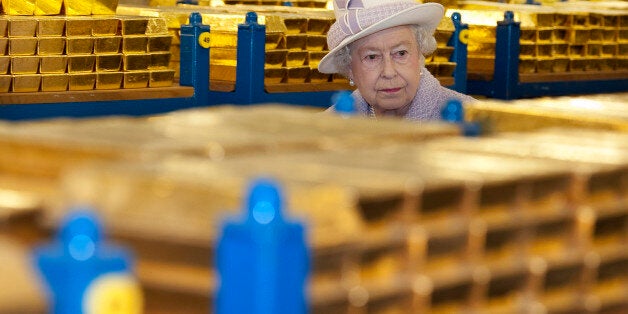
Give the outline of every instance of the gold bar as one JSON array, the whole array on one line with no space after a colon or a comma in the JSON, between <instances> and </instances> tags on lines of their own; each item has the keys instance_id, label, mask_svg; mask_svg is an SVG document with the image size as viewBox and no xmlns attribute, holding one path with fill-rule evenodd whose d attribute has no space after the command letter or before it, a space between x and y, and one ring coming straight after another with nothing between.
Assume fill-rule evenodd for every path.
<instances>
[{"instance_id":1,"label":"gold bar","mask_svg":"<svg viewBox=\"0 0 628 314\"><path fill-rule=\"evenodd\" d=\"M617 54L617 49L618 45L616 43L613 43L609 44L603 44L602 49L602 55L605 56L616 56Z\"/></svg>"},{"instance_id":2,"label":"gold bar","mask_svg":"<svg viewBox=\"0 0 628 314\"><path fill-rule=\"evenodd\" d=\"M66 21L66 36L70 37L75 36L82 36L84 37L91 36L93 31L93 21L91 18L79 17L68 17ZM79 0L73 0L76 1L81 1Z\"/></svg>"},{"instance_id":3,"label":"gold bar","mask_svg":"<svg viewBox=\"0 0 628 314\"><path fill-rule=\"evenodd\" d=\"M66 51L67 55L93 54L94 49L94 37L66 37Z\"/></svg>"},{"instance_id":4,"label":"gold bar","mask_svg":"<svg viewBox=\"0 0 628 314\"><path fill-rule=\"evenodd\" d=\"M536 59L533 57L527 57L521 56L519 62L519 73L535 73L536 71Z\"/></svg>"},{"instance_id":5,"label":"gold bar","mask_svg":"<svg viewBox=\"0 0 628 314\"><path fill-rule=\"evenodd\" d=\"M216 64L229 65L236 66L236 58L237 52L236 48L214 48L210 50L210 64Z\"/></svg>"},{"instance_id":6,"label":"gold bar","mask_svg":"<svg viewBox=\"0 0 628 314\"><path fill-rule=\"evenodd\" d=\"M580 28L572 28L568 30L568 42L572 44L586 44L590 37L590 29Z\"/></svg>"},{"instance_id":7,"label":"gold bar","mask_svg":"<svg viewBox=\"0 0 628 314\"><path fill-rule=\"evenodd\" d=\"M94 89L96 78L96 73L78 73L76 74L69 74L69 85L68 90L90 90Z\"/></svg>"},{"instance_id":8,"label":"gold bar","mask_svg":"<svg viewBox=\"0 0 628 314\"><path fill-rule=\"evenodd\" d=\"M540 73L549 73L553 72L553 67L554 59L552 58L538 58L537 63L537 72Z\"/></svg>"},{"instance_id":9,"label":"gold bar","mask_svg":"<svg viewBox=\"0 0 628 314\"><path fill-rule=\"evenodd\" d=\"M569 58L565 57L562 57L558 58L554 58L553 66L552 71L556 73L563 73L568 71L569 69Z\"/></svg>"},{"instance_id":10,"label":"gold bar","mask_svg":"<svg viewBox=\"0 0 628 314\"><path fill-rule=\"evenodd\" d=\"M0 19L0 37L7 37L8 35L7 29L8 29L9 20L5 17L1 18Z\"/></svg>"},{"instance_id":11,"label":"gold bar","mask_svg":"<svg viewBox=\"0 0 628 314\"><path fill-rule=\"evenodd\" d=\"M552 55L555 56L567 56L568 54L568 49L569 47L567 43L562 44L558 43L560 44L553 44L552 47Z\"/></svg>"},{"instance_id":12,"label":"gold bar","mask_svg":"<svg viewBox=\"0 0 628 314\"><path fill-rule=\"evenodd\" d=\"M2 10L4 14L11 15L33 15L35 8L35 0L2 0Z\"/></svg>"},{"instance_id":13,"label":"gold bar","mask_svg":"<svg viewBox=\"0 0 628 314\"><path fill-rule=\"evenodd\" d=\"M438 47L433 56L434 58L433 60L436 62L449 62L454 51L454 47L445 46L441 46L443 47Z\"/></svg>"},{"instance_id":14,"label":"gold bar","mask_svg":"<svg viewBox=\"0 0 628 314\"><path fill-rule=\"evenodd\" d=\"M578 71L585 71L586 66L586 60L587 59L583 58L570 57L569 60L569 69L571 72Z\"/></svg>"},{"instance_id":15,"label":"gold bar","mask_svg":"<svg viewBox=\"0 0 628 314\"><path fill-rule=\"evenodd\" d=\"M169 32L166 20L163 18L149 18L147 22L147 25L145 34L149 35L158 34L168 34Z\"/></svg>"},{"instance_id":16,"label":"gold bar","mask_svg":"<svg viewBox=\"0 0 628 314\"><path fill-rule=\"evenodd\" d=\"M327 74L319 72L317 68L311 68L310 77L310 82L313 83L320 83L329 82L331 81L330 74Z\"/></svg>"},{"instance_id":17,"label":"gold bar","mask_svg":"<svg viewBox=\"0 0 628 314\"><path fill-rule=\"evenodd\" d=\"M286 58L286 66L289 67L297 67L304 66L307 59L308 51L288 51Z\"/></svg>"},{"instance_id":18,"label":"gold bar","mask_svg":"<svg viewBox=\"0 0 628 314\"><path fill-rule=\"evenodd\" d=\"M96 15L112 15L116 13L116 9L118 5L118 0L93 0L93 5L91 10L91 14Z\"/></svg>"},{"instance_id":19,"label":"gold bar","mask_svg":"<svg viewBox=\"0 0 628 314\"><path fill-rule=\"evenodd\" d=\"M4 55L7 53L8 47L9 39L5 37L0 37L0 55Z\"/></svg>"},{"instance_id":20,"label":"gold bar","mask_svg":"<svg viewBox=\"0 0 628 314\"><path fill-rule=\"evenodd\" d=\"M96 80L96 89L102 90L103 89L120 89L122 85L123 78L124 76L122 72L107 72L105 73L97 73Z\"/></svg>"},{"instance_id":21,"label":"gold bar","mask_svg":"<svg viewBox=\"0 0 628 314\"><path fill-rule=\"evenodd\" d=\"M539 57L550 57L554 54L552 54L553 45L551 44L538 44L537 47L537 54L535 54Z\"/></svg>"},{"instance_id":22,"label":"gold bar","mask_svg":"<svg viewBox=\"0 0 628 314\"><path fill-rule=\"evenodd\" d=\"M40 17L38 20L37 36L42 37L59 37L64 36L65 27L66 21L64 18L48 17Z\"/></svg>"},{"instance_id":23,"label":"gold bar","mask_svg":"<svg viewBox=\"0 0 628 314\"><path fill-rule=\"evenodd\" d=\"M174 79L175 70L167 70L154 70L150 71L149 87L165 87L172 86Z\"/></svg>"},{"instance_id":24,"label":"gold bar","mask_svg":"<svg viewBox=\"0 0 628 314\"><path fill-rule=\"evenodd\" d=\"M305 50L308 35L304 34L292 34L290 35L286 35L286 48L289 50Z\"/></svg>"},{"instance_id":25,"label":"gold bar","mask_svg":"<svg viewBox=\"0 0 628 314\"><path fill-rule=\"evenodd\" d=\"M35 36L30 38L9 38L9 55L35 55L37 50L37 39Z\"/></svg>"},{"instance_id":26,"label":"gold bar","mask_svg":"<svg viewBox=\"0 0 628 314\"><path fill-rule=\"evenodd\" d=\"M30 75L12 75L12 92L38 92L40 88L41 76L37 74Z\"/></svg>"},{"instance_id":27,"label":"gold bar","mask_svg":"<svg viewBox=\"0 0 628 314\"><path fill-rule=\"evenodd\" d=\"M303 67L299 67L287 68L287 83L305 83L309 75L310 71L310 70L309 66L301 66Z\"/></svg>"},{"instance_id":28,"label":"gold bar","mask_svg":"<svg viewBox=\"0 0 628 314\"><path fill-rule=\"evenodd\" d=\"M42 37L38 39L37 54L42 55L57 55L64 54L65 50L66 43L66 39L62 37Z\"/></svg>"},{"instance_id":29,"label":"gold bar","mask_svg":"<svg viewBox=\"0 0 628 314\"><path fill-rule=\"evenodd\" d=\"M148 52L168 52L170 51L170 47L172 43L172 36L168 35L158 35L154 36L149 36L148 39Z\"/></svg>"},{"instance_id":30,"label":"gold bar","mask_svg":"<svg viewBox=\"0 0 628 314\"><path fill-rule=\"evenodd\" d=\"M310 18L308 22L307 31L308 34L315 34L324 35L328 33L329 27L333 24L334 20L333 19L315 18Z\"/></svg>"},{"instance_id":31,"label":"gold bar","mask_svg":"<svg viewBox=\"0 0 628 314\"><path fill-rule=\"evenodd\" d=\"M122 36L122 53L140 53L147 52L148 38L144 35L139 36Z\"/></svg>"},{"instance_id":32,"label":"gold bar","mask_svg":"<svg viewBox=\"0 0 628 314\"><path fill-rule=\"evenodd\" d=\"M116 18L99 18L93 18L93 26L92 35L97 36L112 36L119 35L119 20Z\"/></svg>"},{"instance_id":33,"label":"gold bar","mask_svg":"<svg viewBox=\"0 0 628 314\"><path fill-rule=\"evenodd\" d=\"M40 73L45 74L52 74L65 73L67 69L67 56L63 55L52 55L48 56L41 56L40 65Z\"/></svg>"},{"instance_id":34,"label":"gold bar","mask_svg":"<svg viewBox=\"0 0 628 314\"><path fill-rule=\"evenodd\" d=\"M37 15L56 15L60 14L63 1L64 0L37 0L35 1L35 5L34 14Z\"/></svg>"},{"instance_id":35,"label":"gold bar","mask_svg":"<svg viewBox=\"0 0 628 314\"><path fill-rule=\"evenodd\" d=\"M169 68L169 66L171 58L171 54L168 52L160 52L156 53L151 53L150 55L151 59L149 67L149 69L164 69Z\"/></svg>"},{"instance_id":36,"label":"gold bar","mask_svg":"<svg viewBox=\"0 0 628 314\"><path fill-rule=\"evenodd\" d=\"M123 67L124 71L136 71L147 70L150 64L151 60L151 56L147 54L125 54L123 57Z\"/></svg>"},{"instance_id":37,"label":"gold bar","mask_svg":"<svg viewBox=\"0 0 628 314\"><path fill-rule=\"evenodd\" d=\"M308 34L306 41L306 49L309 51L323 51L327 44L327 40L325 35L310 35Z\"/></svg>"},{"instance_id":38,"label":"gold bar","mask_svg":"<svg viewBox=\"0 0 628 314\"><path fill-rule=\"evenodd\" d=\"M130 35L145 35L147 30L148 20L147 18L120 18L121 28L121 33L123 36Z\"/></svg>"},{"instance_id":39,"label":"gold bar","mask_svg":"<svg viewBox=\"0 0 628 314\"><path fill-rule=\"evenodd\" d=\"M95 55L73 55L68 57L68 73L83 72L92 72L94 69L96 57Z\"/></svg>"},{"instance_id":40,"label":"gold bar","mask_svg":"<svg viewBox=\"0 0 628 314\"><path fill-rule=\"evenodd\" d=\"M41 74L41 91L45 92L48 91L65 91L68 89L69 79L68 74L62 73L64 74Z\"/></svg>"},{"instance_id":41,"label":"gold bar","mask_svg":"<svg viewBox=\"0 0 628 314\"><path fill-rule=\"evenodd\" d=\"M10 91L12 76L10 75L0 75L0 92L5 93Z\"/></svg>"},{"instance_id":42,"label":"gold bar","mask_svg":"<svg viewBox=\"0 0 628 314\"><path fill-rule=\"evenodd\" d=\"M36 35L37 25L37 20L33 18L28 18L20 17L18 18L12 17L8 19L8 37L33 37Z\"/></svg>"},{"instance_id":43,"label":"gold bar","mask_svg":"<svg viewBox=\"0 0 628 314\"><path fill-rule=\"evenodd\" d=\"M134 71L130 72L123 72L124 76L123 84L123 88L144 88L148 87L150 76L150 72L146 71Z\"/></svg>"},{"instance_id":44,"label":"gold bar","mask_svg":"<svg viewBox=\"0 0 628 314\"><path fill-rule=\"evenodd\" d=\"M276 50L266 51L265 56L265 68L278 68L283 67L285 62L286 62L286 58L288 54L288 51L284 49L280 50Z\"/></svg>"},{"instance_id":45,"label":"gold bar","mask_svg":"<svg viewBox=\"0 0 628 314\"><path fill-rule=\"evenodd\" d=\"M95 37L94 50L94 54L99 54L120 53L120 44L122 40L122 36L106 36L102 37Z\"/></svg>"},{"instance_id":46,"label":"gold bar","mask_svg":"<svg viewBox=\"0 0 628 314\"><path fill-rule=\"evenodd\" d=\"M39 64L40 56L11 56L11 63L10 70L11 74L36 74L39 68Z\"/></svg>"},{"instance_id":47,"label":"gold bar","mask_svg":"<svg viewBox=\"0 0 628 314\"><path fill-rule=\"evenodd\" d=\"M119 71L121 67L122 61L122 54L113 54L109 55L96 55L96 72L102 72Z\"/></svg>"},{"instance_id":48,"label":"gold bar","mask_svg":"<svg viewBox=\"0 0 628 314\"><path fill-rule=\"evenodd\" d=\"M63 0L63 6L65 14L69 16L86 16L91 15L94 0Z\"/></svg>"},{"instance_id":49,"label":"gold bar","mask_svg":"<svg viewBox=\"0 0 628 314\"><path fill-rule=\"evenodd\" d=\"M311 68L315 68L323 57L328 53L324 51L320 52L318 52L308 51L308 62Z\"/></svg>"},{"instance_id":50,"label":"gold bar","mask_svg":"<svg viewBox=\"0 0 628 314\"><path fill-rule=\"evenodd\" d=\"M438 63L438 75L442 77L449 77L453 76L453 73L455 69L456 63L454 62L442 62Z\"/></svg>"},{"instance_id":51,"label":"gold bar","mask_svg":"<svg viewBox=\"0 0 628 314\"><path fill-rule=\"evenodd\" d=\"M0 75L3 75L8 73L9 69L9 65L11 61L11 57L9 56L0 56Z\"/></svg>"}]
</instances>

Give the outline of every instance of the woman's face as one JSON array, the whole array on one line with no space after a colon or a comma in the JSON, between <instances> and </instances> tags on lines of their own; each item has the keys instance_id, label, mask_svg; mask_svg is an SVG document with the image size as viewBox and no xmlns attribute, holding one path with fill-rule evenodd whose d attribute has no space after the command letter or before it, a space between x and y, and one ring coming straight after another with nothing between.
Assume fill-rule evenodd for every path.
<instances>
[{"instance_id":1,"label":"woman's face","mask_svg":"<svg viewBox=\"0 0 628 314\"><path fill-rule=\"evenodd\" d=\"M351 54L351 68L350 77L354 82L367 103L371 105L377 114L392 113L398 115L405 115L418 89L420 77L420 54L414 33L409 26L397 26L380 31L360 39L351 44L350 48Z\"/></svg>"}]
</instances>

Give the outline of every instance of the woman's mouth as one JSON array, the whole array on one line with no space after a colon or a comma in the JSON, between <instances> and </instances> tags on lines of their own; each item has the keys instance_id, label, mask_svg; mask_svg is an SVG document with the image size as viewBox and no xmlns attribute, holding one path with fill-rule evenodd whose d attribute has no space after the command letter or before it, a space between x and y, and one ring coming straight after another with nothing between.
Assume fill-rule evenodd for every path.
<instances>
[{"instance_id":1,"label":"woman's mouth","mask_svg":"<svg viewBox=\"0 0 628 314\"><path fill-rule=\"evenodd\" d=\"M379 91L386 93L395 93L401 90L401 88L390 88L388 89L382 89Z\"/></svg>"}]
</instances>

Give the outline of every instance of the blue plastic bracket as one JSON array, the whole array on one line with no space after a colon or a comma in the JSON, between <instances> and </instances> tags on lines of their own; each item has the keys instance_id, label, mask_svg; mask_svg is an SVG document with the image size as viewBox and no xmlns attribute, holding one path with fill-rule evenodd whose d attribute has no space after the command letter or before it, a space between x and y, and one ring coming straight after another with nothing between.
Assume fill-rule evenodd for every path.
<instances>
[{"instance_id":1,"label":"blue plastic bracket","mask_svg":"<svg viewBox=\"0 0 628 314\"><path fill-rule=\"evenodd\" d=\"M468 28L469 28L468 24L463 24L461 20L461 14L457 12L454 12L451 17L455 28L454 32L450 38L447 46L455 47L452 55L449 60L457 63L454 71L454 84L451 88L461 93L467 93L467 49L469 34Z\"/></svg>"},{"instance_id":2,"label":"blue plastic bracket","mask_svg":"<svg viewBox=\"0 0 628 314\"><path fill-rule=\"evenodd\" d=\"M107 275L114 275L132 278L131 254L124 249L104 243L103 238L103 231L98 217L90 211L84 210L77 210L66 216L54 242L48 245L36 248L33 255L35 263L47 285L50 296L52 308L51 313L60 314L77 314L84 313L84 309L89 306L88 302L97 302L102 306L114 306L118 309L137 309L143 303L137 299L137 294L127 295L120 299L115 299L116 295L106 290L115 286L110 285L100 285L98 291L89 290L92 294L87 294L89 288L94 287L93 283ZM131 305L124 301L133 302Z\"/></svg>"},{"instance_id":3,"label":"blue plastic bracket","mask_svg":"<svg viewBox=\"0 0 628 314\"><path fill-rule=\"evenodd\" d=\"M513 11L506 11L504 14L504 20L497 23L496 34L495 60L494 77L494 97L507 100L516 98L516 91L519 78L519 50L520 52L519 41L521 32L520 27L520 22L515 22Z\"/></svg>"},{"instance_id":4,"label":"blue plastic bracket","mask_svg":"<svg viewBox=\"0 0 628 314\"><path fill-rule=\"evenodd\" d=\"M245 313L250 314L300 314L308 312L304 289L309 266L309 257L302 224L286 222L282 214L283 206L283 198L278 184L272 180L262 178L253 181L249 190L246 217L243 222L228 222L223 226L222 235L217 246L216 263L220 278L220 282L215 305L217 314Z\"/></svg>"},{"instance_id":5,"label":"blue plastic bracket","mask_svg":"<svg viewBox=\"0 0 628 314\"><path fill-rule=\"evenodd\" d=\"M466 122L464 118L465 118L464 109L463 103L456 99L453 99L448 101L441 111L441 119L447 122L456 124L460 126L462 134L469 137L474 136L479 136L481 133L481 129L480 124L473 122Z\"/></svg>"},{"instance_id":6,"label":"blue plastic bracket","mask_svg":"<svg viewBox=\"0 0 628 314\"><path fill-rule=\"evenodd\" d=\"M190 86L194 87L195 101L195 105L198 106L205 104L209 98L209 54L210 26L202 24L202 17L199 12L190 13L189 24L185 25L181 25L180 46L181 51L180 70L180 86Z\"/></svg>"}]
</instances>

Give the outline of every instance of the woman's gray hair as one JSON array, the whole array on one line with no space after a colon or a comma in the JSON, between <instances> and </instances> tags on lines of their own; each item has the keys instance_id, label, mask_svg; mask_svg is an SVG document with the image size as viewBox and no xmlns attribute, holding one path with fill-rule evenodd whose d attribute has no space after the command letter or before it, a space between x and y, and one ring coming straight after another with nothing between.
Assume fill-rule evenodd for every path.
<instances>
[{"instance_id":1,"label":"woman's gray hair","mask_svg":"<svg viewBox=\"0 0 628 314\"><path fill-rule=\"evenodd\" d=\"M435 37L423 27L418 25L408 25L413 31L415 35L420 53L421 62L425 63L425 56L432 54L437 49L437 43ZM350 72L351 59L350 44L337 51L335 60L337 69L339 69L338 73L347 77Z\"/></svg>"}]
</instances>

